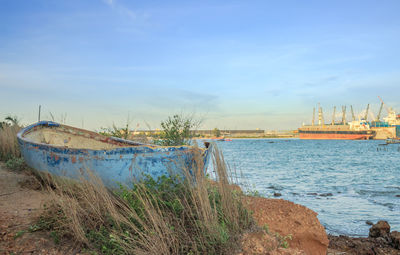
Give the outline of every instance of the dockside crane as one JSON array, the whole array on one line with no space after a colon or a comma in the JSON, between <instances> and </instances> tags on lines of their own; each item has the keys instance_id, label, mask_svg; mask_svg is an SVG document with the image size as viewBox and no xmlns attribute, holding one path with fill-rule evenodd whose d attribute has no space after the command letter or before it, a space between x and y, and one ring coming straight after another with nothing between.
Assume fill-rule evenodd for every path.
<instances>
[{"instance_id":1,"label":"dockside crane","mask_svg":"<svg viewBox=\"0 0 400 255\"><path fill-rule=\"evenodd\" d=\"M351 109L352 119L354 122L356 120L355 116L352 105L350 105Z\"/></svg>"},{"instance_id":2,"label":"dockside crane","mask_svg":"<svg viewBox=\"0 0 400 255\"><path fill-rule=\"evenodd\" d=\"M368 104L367 107L365 115L364 120L367 121L368 113L370 104Z\"/></svg>"},{"instance_id":3,"label":"dockside crane","mask_svg":"<svg viewBox=\"0 0 400 255\"><path fill-rule=\"evenodd\" d=\"M377 97L380 99L380 100L383 106L384 105L385 106L385 110L386 108L388 115L390 113L390 109L386 106L386 103L385 105L384 103L380 96Z\"/></svg>"},{"instance_id":4,"label":"dockside crane","mask_svg":"<svg viewBox=\"0 0 400 255\"><path fill-rule=\"evenodd\" d=\"M342 125L345 125L346 123L346 106L342 106Z\"/></svg>"},{"instance_id":5,"label":"dockside crane","mask_svg":"<svg viewBox=\"0 0 400 255\"><path fill-rule=\"evenodd\" d=\"M318 106L319 110L318 115L318 125L323 126L324 126L324 120L323 116L322 107L321 108L319 103Z\"/></svg>"},{"instance_id":6,"label":"dockside crane","mask_svg":"<svg viewBox=\"0 0 400 255\"><path fill-rule=\"evenodd\" d=\"M336 110L336 106L334 106L333 111L333 113L331 125L335 125L335 118Z\"/></svg>"},{"instance_id":7,"label":"dockside crane","mask_svg":"<svg viewBox=\"0 0 400 255\"><path fill-rule=\"evenodd\" d=\"M384 104L382 100L381 104L376 120L376 122L380 121L381 114L382 110Z\"/></svg>"},{"instance_id":8,"label":"dockside crane","mask_svg":"<svg viewBox=\"0 0 400 255\"><path fill-rule=\"evenodd\" d=\"M313 115L312 122L312 126L314 126L315 120L315 106L313 109Z\"/></svg>"}]
</instances>

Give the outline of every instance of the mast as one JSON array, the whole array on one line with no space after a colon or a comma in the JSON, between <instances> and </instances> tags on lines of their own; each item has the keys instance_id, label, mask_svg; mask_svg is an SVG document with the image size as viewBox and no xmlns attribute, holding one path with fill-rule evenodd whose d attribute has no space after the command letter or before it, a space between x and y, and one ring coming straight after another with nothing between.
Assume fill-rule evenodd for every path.
<instances>
[{"instance_id":1,"label":"mast","mask_svg":"<svg viewBox=\"0 0 400 255\"><path fill-rule=\"evenodd\" d=\"M349 107L351 107L352 119L354 122L356 120L353 109L352 105Z\"/></svg>"},{"instance_id":2,"label":"mast","mask_svg":"<svg viewBox=\"0 0 400 255\"><path fill-rule=\"evenodd\" d=\"M312 126L314 126L315 118L315 106L313 109L313 115L312 122Z\"/></svg>"},{"instance_id":3,"label":"mast","mask_svg":"<svg viewBox=\"0 0 400 255\"><path fill-rule=\"evenodd\" d=\"M331 125L334 125L335 123L335 118L336 110L336 106L334 106L333 111L333 113Z\"/></svg>"},{"instance_id":4,"label":"mast","mask_svg":"<svg viewBox=\"0 0 400 255\"><path fill-rule=\"evenodd\" d=\"M346 123L346 106L342 106L342 115L343 113L342 118L342 124L345 125Z\"/></svg>"},{"instance_id":5,"label":"mast","mask_svg":"<svg viewBox=\"0 0 400 255\"><path fill-rule=\"evenodd\" d=\"M369 105L368 103L367 107L364 119L365 119L366 122L367 120L369 108Z\"/></svg>"}]
</instances>

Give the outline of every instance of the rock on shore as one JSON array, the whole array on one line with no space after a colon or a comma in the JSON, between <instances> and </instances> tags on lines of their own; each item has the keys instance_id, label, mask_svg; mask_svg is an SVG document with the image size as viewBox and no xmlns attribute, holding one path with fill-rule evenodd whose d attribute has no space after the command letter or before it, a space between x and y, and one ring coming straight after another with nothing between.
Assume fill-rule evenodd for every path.
<instances>
[{"instance_id":1,"label":"rock on shore","mask_svg":"<svg viewBox=\"0 0 400 255\"><path fill-rule=\"evenodd\" d=\"M286 236L291 235L292 240L287 240L292 251L286 250L287 254L298 254L321 255L325 255L326 254L329 242L324 228L320 223L317 217L317 213L301 205L296 204L292 202L281 199L270 199L258 197L247 197L245 201L246 206L253 212L253 216L258 224L261 226L267 225L270 232L274 232L278 233L282 236Z\"/></svg>"},{"instance_id":2,"label":"rock on shore","mask_svg":"<svg viewBox=\"0 0 400 255\"><path fill-rule=\"evenodd\" d=\"M365 238L354 238L346 236L335 236L329 235L330 244L329 247L328 255L343 254L354 254L377 255L400 255L400 232L394 231L390 232L390 225L385 221L380 221L371 226L369 233L369 237Z\"/></svg>"}]
</instances>

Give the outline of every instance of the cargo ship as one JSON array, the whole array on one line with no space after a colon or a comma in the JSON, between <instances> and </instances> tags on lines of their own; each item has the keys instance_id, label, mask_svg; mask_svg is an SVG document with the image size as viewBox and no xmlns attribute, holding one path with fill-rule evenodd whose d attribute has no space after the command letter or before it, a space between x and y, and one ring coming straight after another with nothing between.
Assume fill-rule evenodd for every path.
<instances>
[{"instance_id":1,"label":"cargo ship","mask_svg":"<svg viewBox=\"0 0 400 255\"><path fill-rule=\"evenodd\" d=\"M346 140L366 140L373 139L375 135L375 131L371 129L369 124L365 119L355 120L353 110L353 121L349 122L346 122L346 107L343 107L343 112L342 121L339 123L335 123L335 115L336 107L334 110L332 121L330 124L325 124L323 118L322 109L323 108L319 107L318 113L319 117L317 126L314 122L315 112L315 107L313 114L313 120L311 125L304 125L298 129L299 137L301 139L323 139Z\"/></svg>"},{"instance_id":2,"label":"cargo ship","mask_svg":"<svg viewBox=\"0 0 400 255\"><path fill-rule=\"evenodd\" d=\"M332 125L310 126L303 126L298 129L300 139L325 139L348 140L367 140L372 139L375 135L375 131L370 129L368 123L358 123L357 121L356 125L363 127L363 129L356 129L352 128L352 125L336 125L330 126Z\"/></svg>"}]
</instances>

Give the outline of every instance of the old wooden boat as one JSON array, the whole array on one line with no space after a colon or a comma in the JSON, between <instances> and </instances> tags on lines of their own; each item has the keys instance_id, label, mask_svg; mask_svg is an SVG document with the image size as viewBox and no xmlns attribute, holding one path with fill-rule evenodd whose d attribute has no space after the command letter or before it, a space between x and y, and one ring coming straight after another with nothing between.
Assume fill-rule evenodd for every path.
<instances>
[{"instance_id":1,"label":"old wooden boat","mask_svg":"<svg viewBox=\"0 0 400 255\"><path fill-rule=\"evenodd\" d=\"M163 175L177 174L183 176L185 169L192 173L196 168L205 173L211 152L211 148L208 143L202 148L191 146L177 146L171 147L143 144L118 138L104 136L97 133L49 121L41 121L22 129L17 136L18 142L23 156L27 165L37 170L47 172L54 175L75 178L79 178L85 170L89 169L102 179L106 186L115 186L119 183L129 185L133 182L141 179L146 175L156 178Z\"/></svg>"}]
</instances>

